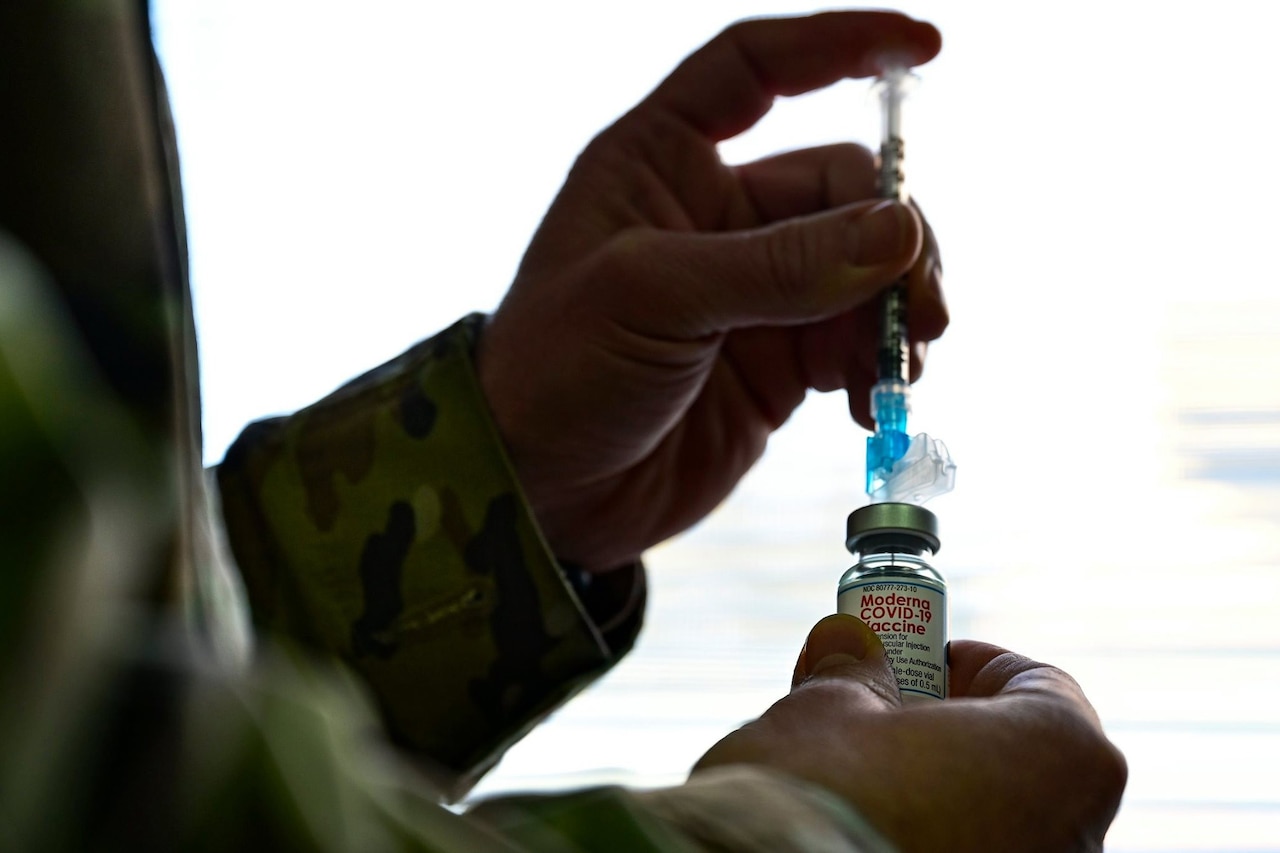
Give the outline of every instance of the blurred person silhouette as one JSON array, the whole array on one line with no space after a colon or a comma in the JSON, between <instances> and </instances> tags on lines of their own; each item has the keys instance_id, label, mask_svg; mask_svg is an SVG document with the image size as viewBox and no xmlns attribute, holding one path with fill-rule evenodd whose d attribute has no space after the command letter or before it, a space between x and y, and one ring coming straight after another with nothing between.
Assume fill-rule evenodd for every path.
<instances>
[{"instance_id":1,"label":"blurred person silhouette","mask_svg":"<svg viewBox=\"0 0 1280 853\"><path fill-rule=\"evenodd\" d=\"M639 792L615 787L487 800L461 813L448 809L524 732L623 657L640 631L645 599L644 550L697 522L726 496L809 389L848 391L852 417L867 426L877 292L908 274L915 373L947 322L936 246L913 208L875 199L875 157L856 145L823 146L727 167L714 145L749 128L780 97L875 73L884 56L923 64L941 49L934 27L891 12L846 12L736 23L689 57L651 94L586 147L533 239L508 294L492 316L469 316L298 413L249 425L213 473L202 470L198 382L175 140L145 3L10 0L0 12L0 368L0 633L0 828L8 850L1098 850L1123 791L1126 767L1076 683L1061 671L980 642L953 642L950 701L904 708L879 639L853 616L824 618L806 637L787 696L708 750L683 785Z\"/></svg>"}]
</instances>

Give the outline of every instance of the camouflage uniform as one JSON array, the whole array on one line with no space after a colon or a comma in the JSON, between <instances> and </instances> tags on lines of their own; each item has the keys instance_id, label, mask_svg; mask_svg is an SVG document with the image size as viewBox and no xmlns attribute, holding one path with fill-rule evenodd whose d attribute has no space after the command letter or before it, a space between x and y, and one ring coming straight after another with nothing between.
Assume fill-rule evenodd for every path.
<instances>
[{"instance_id":1,"label":"camouflage uniform","mask_svg":"<svg viewBox=\"0 0 1280 853\"><path fill-rule=\"evenodd\" d=\"M634 642L644 607L644 574L637 564L591 583L548 553L490 419L470 361L483 318L471 317L291 417L254 424L233 445L210 490L200 464L199 401L181 206L164 87L151 56L145 3L9 0L0 11L0 364L0 727L0 848L19 850L153 849L454 850L881 850L884 843L831 795L780 775L745 767L701 774L683 787L639 793L606 787L556 796L499 798L460 815L438 804L461 793L533 724L614 663ZM246 597L259 639L248 641Z\"/></svg>"},{"instance_id":2,"label":"camouflage uniform","mask_svg":"<svg viewBox=\"0 0 1280 853\"><path fill-rule=\"evenodd\" d=\"M440 763L466 787L471 774L484 771L536 721L606 669L630 647L640 627L645 575L636 565L575 588L544 545L497 438L469 360L484 319L476 314L292 417L254 424L233 445L219 471L228 529L259 626L303 640L347 661L372 684L395 741Z\"/></svg>"}]
</instances>

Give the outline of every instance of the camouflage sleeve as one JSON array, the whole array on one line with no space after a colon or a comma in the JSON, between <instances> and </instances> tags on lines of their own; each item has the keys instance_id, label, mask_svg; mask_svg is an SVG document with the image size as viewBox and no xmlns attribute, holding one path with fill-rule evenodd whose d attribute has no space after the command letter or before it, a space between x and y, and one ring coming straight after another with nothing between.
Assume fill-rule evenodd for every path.
<instances>
[{"instance_id":1,"label":"camouflage sleeve","mask_svg":"<svg viewBox=\"0 0 1280 853\"><path fill-rule=\"evenodd\" d=\"M259 630L286 634L345 660L369 681L395 741L443 766L453 796L465 789L532 725L611 666L634 642L643 610L644 572L638 564L615 572L590 589L549 554L492 423L470 360L484 317L474 314L293 416L251 424L231 448L218 471L225 521Z\"/></svg>"},{"instance_id":2,"label":"camouflage sleeve","mask_svg":"<svg viewBox=\"0 0 1280 853\"><path fill-rule=\"evenodd\" d=\"M253 668L227 667L207 656L200 637L173 630L182 622L142 607L137 592L172 543L168 444L140 431L130 409L99 382L74 333L32 283L36 267L0 232L0 471L0 565L8 566L0 608L0 684L15 701L0 703L0 814L5 850L190 850L394 851L408 853L626 850L647 853L734 849L768 851L825 849L760 845L715 846L708 840L740 838L750 817L737 808L745 786L724 786L716 798L694 785L643 794L602 787L550 797L497 798L462 816L440 805L419 776L387 753L366 692L347 668L299 651L286 642L262 642ZM812 833L811 813L793 811L786 785L771 786L768 809L754 803L755 821L767 813Z\"/></svg>"},{"instance_id":3,"label":"camouflage sleeve","mask_svg":"<svg viewBox=\"0 0 1280 853\"><path fill-rule=\"evenodd\" d=\"M511 853L587 853L594 850L640 853L893 853L893 848L830 794L779 773L748 767L730 767L699 773L683 786L642 792L610 786L546 795L505 796L482 802L460 815L432 801L416 777L380 749L363 695L347 670L288 651L283 645L268 645L249 679L228 679L205 671L187 682L188 707L201 711L189 718L184 734L191 758L176 849L217 851L270 848L292 850Z\"/></svg>"},{"instance_id":4,"label":"camouflage sleeve","mask_svg":"<svg viewBox=\"0 0 1280 853\"><path fill-rule=\"evenodd\" d=\"M637 843L642 839L665 851L734 851L738 853L895 853L896 849L863 818L827 790L758 766L737 765L696 773L683 786L636 792L613 788L596 788L570 795L526 795L503 798L477 806L468 817L500 830L505 837L529 843L532 850L648 850ZM551 838L572 838L573 847L542 843ZM623 842L635 839L637 847L623 847Z\"/></svg>"}]
</instances>

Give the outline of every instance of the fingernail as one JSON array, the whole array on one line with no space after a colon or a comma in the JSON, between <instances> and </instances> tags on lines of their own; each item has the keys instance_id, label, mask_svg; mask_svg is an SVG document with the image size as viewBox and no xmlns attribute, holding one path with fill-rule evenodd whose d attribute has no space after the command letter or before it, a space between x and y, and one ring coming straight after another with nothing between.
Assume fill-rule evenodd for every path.
<instances>
[{"instance_id":1,"label":"fingernail","mask_svg":"<svg viewBox=\"0 0 1280 853\"><path fill-rule=\"evenodd\" d=\"M872 266L900 258L906 248L907 239L911 232L910 214L902 204L894 201L885 201L870 209L848 223L845 236L847 257L856 266Z\"/></svg>"},{"instance_id":2,"label":"fingernail","mask_svg":"<svg viewBox=\"0 0 1280 853\"><path fill-rule=\"evenodd\" d=\"M860 662L882 646L880 639L865 623L855 617L843 614L836 614L825 618L817 624L811 632L806 643L805 656L809 677L836 665Z\"/></svg>"}]
</instances>

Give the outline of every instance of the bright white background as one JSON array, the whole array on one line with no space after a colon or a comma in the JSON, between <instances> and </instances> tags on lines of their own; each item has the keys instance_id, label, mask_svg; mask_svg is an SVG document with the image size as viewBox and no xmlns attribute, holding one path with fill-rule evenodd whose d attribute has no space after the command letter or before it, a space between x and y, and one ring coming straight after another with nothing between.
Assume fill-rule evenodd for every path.
<instances>
[{"instance_id":1,"label":"bright white background","mask_svg":"<svg viewBox=\"0 0 1280 853\"><path fill-rule=\"evenodd\" d=\"M945 544L936 562L952 582L953 636L977 636L1062 665L1080 679L1131 762L1131 786L1107 844L1112 851L1280 851L1280 295L1273 249L1280 176L1271 4L1112 3L912 2L904 10L938 24L946 45L908 106L907 177L942 241L953 327L931 353L912 425L946 440L960 464L957 492L936 502ZM303 406L470 310L493 308L508 284L527 240L580 148L725 23L744 16L812 11L792 1L466 3L155 0L157 35L171 86L182 151L203 367L208 461L216 461L246 421ZM514 750L481 791L608 780L647 784L677 781L707 745L781 695L807 628L834 606L834 586L849 560L842 548L844 516L861 502L862 433L848 421L843 398L814 396L777 436L761 464L711 520L649 555L653 589L649 625L633 657ZM754 132L723 147L730 161L841 139L873 140L877 118L864 84L850 83L779 105Z\"/></svg>"}]
</instances>

